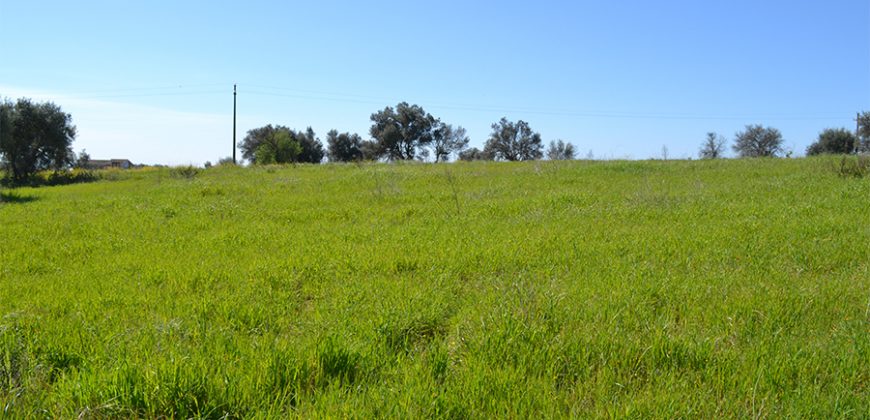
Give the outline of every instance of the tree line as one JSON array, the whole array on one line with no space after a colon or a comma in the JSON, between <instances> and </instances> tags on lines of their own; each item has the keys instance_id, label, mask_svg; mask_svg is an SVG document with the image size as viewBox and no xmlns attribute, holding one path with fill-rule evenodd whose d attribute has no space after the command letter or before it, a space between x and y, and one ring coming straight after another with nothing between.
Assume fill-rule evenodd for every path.
<instances>
[{"instance_id":1,"label":"tree line","mask_svg":"<svg viewBox=\"0 0 870 420\"><path fill-rule=\"evenodd\" d=\"M483 160L520 161L546 158L552 160L569 160L575 158L576 152L573 144L560 140L551 141L545 152L541 135L522 120L514 122L504 117L491 125L491 132L483 148L468 147L470 141L463 127L450 125L431 115L420 106L401 102L395 108L388 107L371 115L370 139L366 140L357 134L332 130L327 133L325 149L310 127L304 132L298 132L284 126L269 125L248 131L240 146L244 158L255 164L308 162L319 163L326 157L330 162L426 160L431 158L436 162L444 162L453 158L464 161ZM807 148L806 155L870 153L870 112L864 112L858 116L858 130L856 134L844 128L829 128L821 132L817 140ZM735 134L734 143L731 147L738 157L776 157L790 154L783 147L783 136L778 129L755 124L747 126ZM710 132L702 143L699 153L701 159L725 158L727 140L720 134Z\"/></svg>"},{"instance_id":2,"label":"tree line","mask_svg":"<svg viewBox=\"0 0 870 420\"><path fill-rule=\"evenodd\" d=\"M443 122L419 106L402 102L393 107L389 106L371 115L370 139L364 139L358 134L332 130L327 133L325 146L310 127L300 132L282 125L269 125L249 130L239 146L243 158L254 164L321 163L325 158L332 162L426 160L443 162L455 159L467 161L478 160L520 161L541 159L566 160L575 159L575 146L562 140L551 141L545 153L542 137L523 120L513 122L504 117L491 125L491 132L482 149L469 146L470 140L464 128ZM52 102L36 103L23 97L14 102L7 99L0 100L0 162L7 176L17 183L42 170L59 170L87 164L89 157L85 151L76 156L71 147L77 133L71 117ZM821 132L817 140L807 148L806 155L870 153L870 111L858 115L856 133L843 128L829 128ZM736 133L732 148L739 157L776 157L784 154L782 134L775 128L748 124L744 130ZM727 139L711 131L702 144L698 156L708 159L725 157Z\"/></svg>"},{"instance_id":3,"label":"tree line","mask_svg":"<svg viewBox=\"0 0 870 420\"><path fill-rule=\"evenodd\" d=\"M270 125L250 130L240 144L243 158L255 164L286 163L320 163L325 156L330 162L346 162L366 160L380 160L395 161L432 159L436 162L445 162L453 158L461 160L496 160L517 161L541 159L544 155L544 145L540 134L536 132L524 121L513 122L503 118L491 126L492 132L483 149L468 148L470 140L464 128L443 122L419 106L402 102L393 107L389 106L371 115L372 125L369 132L371 139L366 140L357 134L332 130L327 133L326 148L315 135L310 127L305 131L297 131L281 125L276 126ZM559 139L551 143L546 155L552 159L574 159L574 146Z\"/></svg>"},{"instance_id":4,"label":"tree line","mask_svg":"<svg viewBox=\"0 0 870 420\"><path fill-rule=\"evenodd\" d=\"M864 112L857 115L857 128L855 133L845 128L827 128L820 133L816 141L806 148L806 155L870 153L870 112ZM778 129L758 125L747 125L744 130L736 133L732 148L739 157L776 157L784 154L783 143L783 137ZM726 141L724 137L714 132L709 132L700 149L699 156L704 159L712 159L724 157Z\"/></svg>"}]
</instances>

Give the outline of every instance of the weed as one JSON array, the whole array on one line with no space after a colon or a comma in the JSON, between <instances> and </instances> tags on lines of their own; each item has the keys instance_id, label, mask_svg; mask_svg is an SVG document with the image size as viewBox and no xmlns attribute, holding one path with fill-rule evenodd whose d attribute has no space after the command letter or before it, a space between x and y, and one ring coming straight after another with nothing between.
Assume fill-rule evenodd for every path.
<instances>
[{"instance_id":1,"label":"weed","mask_svg":"<svg viewBox=\"0 0 870 420\"><path fill-rule=\"evenodd\" d=\"M870 154L860 154L856 156L842 156L836 169L837 174L842 177L848 177L861 178L870 175Z\"/></svg>"},{"instance_id":2,"label":"weed","mask_svg":"<svg viewBox=\"0 0 870 420\"><path fill-rule=\"evenodd\" d=\"M201 169L191 165L185 166L177 166L170 169L170 176L174 178L183 179L192 179L196 177L201 173Z\"/></svg>"}]
</instances>

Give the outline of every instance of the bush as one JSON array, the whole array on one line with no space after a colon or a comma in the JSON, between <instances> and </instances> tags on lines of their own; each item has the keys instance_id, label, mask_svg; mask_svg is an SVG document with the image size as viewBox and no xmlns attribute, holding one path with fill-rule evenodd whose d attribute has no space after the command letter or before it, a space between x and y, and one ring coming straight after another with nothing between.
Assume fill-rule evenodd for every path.
<instances>
[{"instance_id":1,"label":"bush","mask_svg":"<svg viewBox=\"0 0 870 420\"><path fill-rule=\"evenodd\" d=\"M170 169L170 175L172 178L185 179L192 179L196 177L200 173L200 169L196 167L191 165L181 166L174 167Z\"/></svg>"},{"instance_id":2,"label":"bush","mask_svg":"<svg viewBox=\"0 0 870 420\"><path fill-rule=\"evenodd\" d=\"M89 170L76 168L68 171L57 171L49 173L46 184L49 185L65 185L77 183L93 182L99 180L99 177L94 172Z\"/></svg>"},{"instance_id":3,"label":"bush","mask_svg":"<svg viewBox=\"0 0 870 420\"><path fill-rule=\"evenodd\" d=\"M14 187L23 186L37 187L42 186L52 186L91 182L101 179L99 175L93 171L79 168L70 170L48 171L42 171L17 180L7 177L3 178L3 184Z\"/></svg>"}]
</instances>

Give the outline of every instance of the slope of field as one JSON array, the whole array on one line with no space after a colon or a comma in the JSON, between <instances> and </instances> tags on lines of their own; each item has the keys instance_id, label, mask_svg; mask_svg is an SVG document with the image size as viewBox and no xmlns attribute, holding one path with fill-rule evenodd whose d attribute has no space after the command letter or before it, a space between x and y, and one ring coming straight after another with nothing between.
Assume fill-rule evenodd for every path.
<instances>
[{"instance_id":1,"label":"slope of field","mask_svg":"<svg viewBox=\"0 0 870 420\"><path fill-rule=\"evenodd\" d=\"M0 417L259 417L314 416L491 418L496 417L779 417L832 418L870 415L870 178L841 178L833 172L834 160L822 159L649 162L569 162L341 165L208 169L189 179L165 169L115 174L115 181L4 192L0 218Z\"/></svg>"}]
</instances>

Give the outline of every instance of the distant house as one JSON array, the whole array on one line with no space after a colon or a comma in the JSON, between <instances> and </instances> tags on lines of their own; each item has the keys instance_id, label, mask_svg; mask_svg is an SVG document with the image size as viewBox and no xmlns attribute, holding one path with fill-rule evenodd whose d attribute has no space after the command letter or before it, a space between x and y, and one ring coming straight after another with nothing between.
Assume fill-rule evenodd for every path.
<instances>
[{"instance_id":1,"label":"distant house","mask_svg":"<svg viewBox=\"0 0 870 420\"><path fill-rule=\"evenodd\" d=\"M117 159L103 160L89 159L86 166L90 169L106 169L111 168L128 169L134 166L132 162L127 159Z\"/></svg>"}]
</instances>

